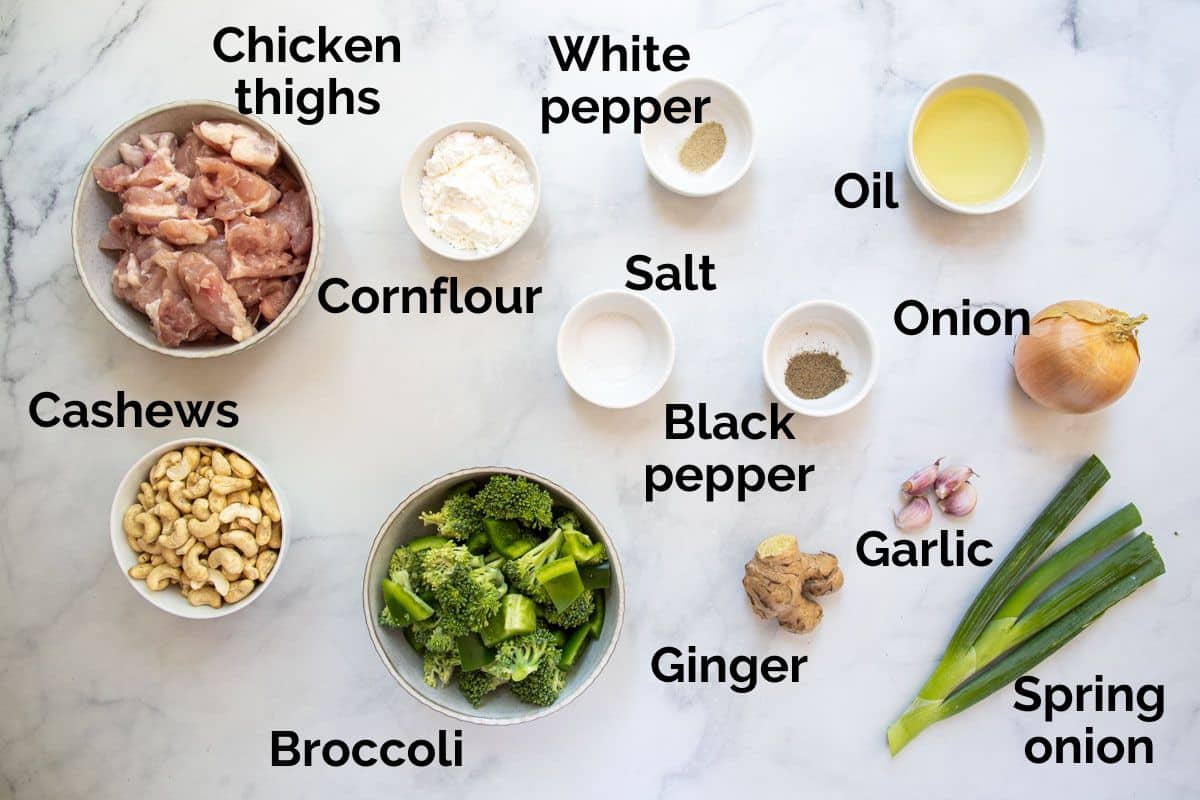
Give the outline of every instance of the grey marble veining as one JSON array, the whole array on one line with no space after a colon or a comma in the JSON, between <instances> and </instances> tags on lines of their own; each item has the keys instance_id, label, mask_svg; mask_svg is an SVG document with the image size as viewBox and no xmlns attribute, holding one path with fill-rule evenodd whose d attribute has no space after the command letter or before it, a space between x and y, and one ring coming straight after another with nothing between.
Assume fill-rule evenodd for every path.
<instances>
[{"instance_id":1,"label":"grey marble veining","mask_svg":"<svg viewBox=\"0 0 1200 800\"><path fill-rule=\"evenodd\" d=\"M1200 383L1197 253L1200 5L1174 2L733 2L344 2L339 4L114 2L6 2L0 10L0 500L0 796L21 798L397 796L533 796L723 797L753 791L834 797L1200 797L1198 634L1194 400ZM327 214L325 272L359 284L429 283L439 273L488 284L546 286L533 317L332 316L312 302L293 324L257 349L211 363L187 363L146 353L108 327L75 278L68 227L75 186L94 147L123 120L157 103L197 96L231 101L236 79L260 75L270 83L378 85L383 110L375 116L333 116L315 127L269 116L303 157ZM370 647L358 601L363 561L378 524L412 488L448 470L486 462L518 465L562 481L595 509L620 544L630 596L622 644L601 680L569 710L519 730L466 729L463 769L269 768L269 731L288 727L312 738L421 738L451 725L395 687ZM1082 516L1084 523L1135 499L1167 562L1169 574L1115 609L1039 669L1044 680L1164 683L1167 714L1152 724L1121 714L1074 713L1049 726L1014 708L1010 689L929 730L896 761L888 758L883 731L925 677L985 572L971 569L869 569L853 556L858 533L888 526L894 484L921 462L942 454L976 467L981 501L966 528L1006 549L1077 461L1092 451L1106 459L1114 478ZM26 405L42 389L81 399L236 399L241 425L223 435L265 458L292 499L294 548L272 590L248 611L213 623L186 623L157 612L129 590L111 555L105 521L116 482L136 456L183 430L44 430L30 423ZM666 193L645 172L635 136L568 125L537 135L542 94L652 94L668 76L562 73L552 64L546 33L649 33L690 47L694 73L718 76L746 93L759 131L757 162L739 186L716 198L692 201ZM890 318L900 299L1040 306L1081 295L1151 316L1142 333L1143 367L1132 392L1109 411L1080 419L1051 415L1029 404L1012 381L1007 339L901 337ZM980 220L951 216L926 203L903 175L903 135L916 98L940 77L974 68L1000 72L1025 86L1041 105L1050 141L1046 170L1032 194L1013 210ZM485 265L452 266L423 251L404 226L398 203L399 174L412 146L437 125L465 118L491 119L526 137L543 171L543 210L525 242ZM800 299L826 296L850 303L872 322L883 357L877 386L861 407L837 419L794 421L795 442L664 441L663 401L689 401L745 412L770 402L758 370L762 338L776 314ZM622 284L626 257L638 251L666 261L705 252L718 264L714 294L655 294L677 333L678 365L664 393L641 409L606 413L575 398L558 375L553 343L562 314L585 293ZM739 585L741 566L760 537L783 530L841 556L847 579L815 635L796 639L752 618ZM405 47L402 65L227 65L211 55L211 36L222 24L399 34ZM745 504L674 494L643 503L645 463L817 463L807 494L762 495ZM809 655L802 682L738 695L719 685L662 685L649 675L650 654L667 643L708 652ZM1032 767L1021 752L1029 736L1079 734L1087 724L1106 734L1153 736L1154 766ZM847 211L834 203L831 186L841 172L892 169L900 177L898 211Z\"/></svg>"}]
</instances>

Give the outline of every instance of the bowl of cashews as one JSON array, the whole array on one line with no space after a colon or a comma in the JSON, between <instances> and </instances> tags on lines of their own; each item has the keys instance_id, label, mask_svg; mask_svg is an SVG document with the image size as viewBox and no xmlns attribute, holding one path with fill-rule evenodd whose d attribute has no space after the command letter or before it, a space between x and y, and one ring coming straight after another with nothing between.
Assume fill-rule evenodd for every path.
<instances>
[{"instance_id":1,"label":"bowl of cashews","mask_svg":"<svg viewBox=\"0 0 1200 800\"><path fill-rule=\"evenodd\" d=\"M198 619L221 617L247 607L263 593L279 572L290 542L283 521L287 514L284 499L262 468L262 462L240 448L212 439L181 439L158 446L138 460L120 482L112 504L110 526L113 551L131 586L151 604L175 616Z\"/></svg>"}]
</instances>

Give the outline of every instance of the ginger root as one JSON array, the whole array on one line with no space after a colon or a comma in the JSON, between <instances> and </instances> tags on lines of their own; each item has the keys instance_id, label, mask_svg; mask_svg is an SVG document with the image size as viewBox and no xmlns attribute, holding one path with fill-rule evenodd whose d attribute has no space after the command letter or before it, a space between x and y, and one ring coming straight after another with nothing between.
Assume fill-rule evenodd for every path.
<instances>
[{"instance_id":1,"label":"ginger root","mask_svg":"<svg viewBox=\"0 0 1200 800\"><path fill-rule=\"evenodd\" d=\"M775 618L780 626L793 633L804 633L813 630L821 621L823 614L821 606L811 598L835 592L842 587L844 579L835 556L829 553L809 554L800 552L796 537L783 534L767 538L758 545L755 557L745 565L743 584L755 614L762 619Z\"/></svg>"}]
</instances>

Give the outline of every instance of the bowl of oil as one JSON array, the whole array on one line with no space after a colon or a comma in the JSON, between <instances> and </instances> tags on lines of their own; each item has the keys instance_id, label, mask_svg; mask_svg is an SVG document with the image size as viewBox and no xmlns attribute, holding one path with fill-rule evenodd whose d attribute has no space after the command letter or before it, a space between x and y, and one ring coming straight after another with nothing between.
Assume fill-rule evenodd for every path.
<instances>
[{"instance_id":1,"label":"bowl of oil","mask_svg":"<svg viewBox=\"0 0 1200 800\"><path fill-rule=\"evenodd\" d=\"M973 73L953 76L933 86L920 100L910 122L907 140L907 166L914 183L934 204L954 212L973 215L993 213L1011 207L1028 193L1041 173L1045 152L1045 134L1039 109L1029 95L1012 82L993 74Z\"/></svg>"}]
</instances>

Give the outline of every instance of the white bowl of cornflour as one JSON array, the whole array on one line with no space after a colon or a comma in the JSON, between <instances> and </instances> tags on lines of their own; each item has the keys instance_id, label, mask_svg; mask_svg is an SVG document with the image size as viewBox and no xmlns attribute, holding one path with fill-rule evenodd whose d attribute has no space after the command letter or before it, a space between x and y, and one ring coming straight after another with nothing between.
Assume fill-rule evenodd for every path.
<instances>
[{"instance_id":1,"label":"white bowl of cornflour","mask_svg":"<svg viewBox=\"0 0 1200 800\"><path fill-rule=\"evenodd\" d=\"M762 362L765 383L781 404L803 415L820 417L840 414L856 406L867 394L875 381L878 365L877 349L874 336L865 319L846 305L830 300L813 300L798 304L784 312L771 327L764 343Z\"/></svg>"},{"instance_id":2,"label":"white bowl of cornflour","mask_svg":"<svg viewBox=\"0 0 1200 800\"><path fill-rule=\"evenodd\" d=\"M755 148L755 132L749 105L735 89L716 79L695 77L682 80L663 89L658 96L662 104L672 97L700 97L708 99L700 107L699 118L683 123L673 123L662 118L644 128L641 137L641 149L648 169L658 182L675 193L691 197L702 197L718 194L733 186L744 176L753 160Z\"/></svg>"}]
</instances>

